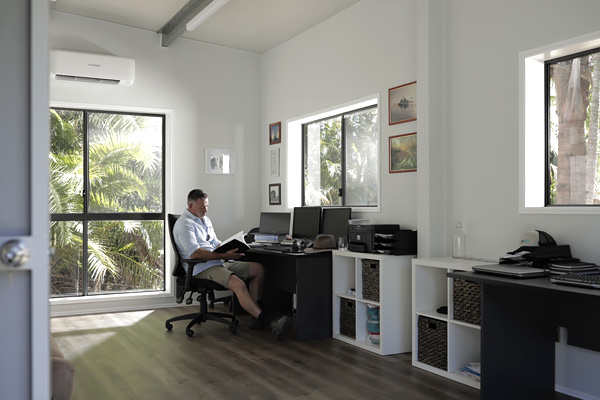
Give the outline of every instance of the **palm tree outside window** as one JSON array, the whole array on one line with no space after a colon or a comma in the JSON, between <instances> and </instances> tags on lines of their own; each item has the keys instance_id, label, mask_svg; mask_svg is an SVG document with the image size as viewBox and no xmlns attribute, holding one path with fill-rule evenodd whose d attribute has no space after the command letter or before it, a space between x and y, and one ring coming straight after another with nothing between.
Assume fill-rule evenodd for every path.
<instances>
[{"instance_id":1,"label":"palm tree outside window","mask_svg":"<svg viewBox=\"0 0 600 400\"><path fill-rule=\"evenodd\" d=\"M303 171L302 202L303 206L339 206L374 207L378 206L379 176L379 146L378 107L374 105L302 124L303 138Z\"/></svg>"},{"instance_id":2,"label":"palm tree outside window","mask_svg":"<svg viewBox=\"0 0 600 400\"><path fill-rule=\"evenodd\" d=\"M164 145L165 115L139 114L76 109L52 108L50 112L50 130L51 134L49 203L50 207L50 237L53 254L51 258L51 297L83 296L101 294L164 290Z\"/></svg>"},{"instance_id":3,"label":"palm tree outside window","mask_svg":"<svg viewBox=\"0 0 600 400\"><path fill-rule=\"evenodd\" d=\"M547 140L546 153L546 206L600 206L600 181L598 149L599 143L600 71L600 48L589 51L552 60L546 61L546 136Z\"/></svg>"}]
</instances>

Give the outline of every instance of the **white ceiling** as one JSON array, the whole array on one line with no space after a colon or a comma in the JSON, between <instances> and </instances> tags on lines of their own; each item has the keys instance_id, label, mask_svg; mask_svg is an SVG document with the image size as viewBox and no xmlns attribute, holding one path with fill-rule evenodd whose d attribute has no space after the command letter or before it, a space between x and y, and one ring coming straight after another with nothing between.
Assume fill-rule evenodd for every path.
<instances>
[{"instance_id":1,"label":"white ceiling","mask_svg":"<svg viewBox=\"0 0 600 400\"><path fill-rule=\"evenodd\" d=\"M193 32L186 31L180 37L261 54L290 39L360 1L361 0L230 0L225 5ZM187 4L189 0L50 0L50 9L68 13L116 23L157 32L183 7Z\"/></svg>"}]
</instances>

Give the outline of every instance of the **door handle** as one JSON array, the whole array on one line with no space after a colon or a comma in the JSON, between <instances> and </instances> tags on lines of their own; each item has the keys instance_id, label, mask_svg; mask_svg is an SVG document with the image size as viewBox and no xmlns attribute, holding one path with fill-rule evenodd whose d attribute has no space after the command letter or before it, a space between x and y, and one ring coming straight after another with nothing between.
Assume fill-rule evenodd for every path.
<instances>
[{"instance_id":1,"label":"door handle","mask_svg":"<svg viewBox=\"0 0 600 400\"><path fill-rule=\"evenodd\" d=\"M30 256L30 252L23 241L18 239L13 239L15 240L10 240L4 243L0 249L0 261L5 265L11 267L19 267L23 265L28 261Z\"/></svg>"}]
</instances>

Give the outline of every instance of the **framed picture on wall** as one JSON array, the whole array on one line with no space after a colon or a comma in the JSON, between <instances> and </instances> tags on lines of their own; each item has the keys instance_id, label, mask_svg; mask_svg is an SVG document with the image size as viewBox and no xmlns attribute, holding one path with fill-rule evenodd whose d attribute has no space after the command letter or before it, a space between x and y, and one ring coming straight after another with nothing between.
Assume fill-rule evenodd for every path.
<instances>
[{"instance_id":1,"label":"framed picture on wall","mask_svg":"<svg viewBox=\"0 0 600 400\"><path fill-rule=\"evenodd\" d=\"M232 149L227 149L205 148L205 174L235 174L235 151Z\"/></svg>"},{"instance_id":2,"label":"framed picture on wall","mask_svg":"<svg viewBox=\"0 0 600 400\"><path fill-rule=\"evenodd\" d=\"M281 205L281 184L269 184L269 205Z\"/></svg>"},{"instance_id":3,"label":"framed picture on wall","mask_svg":"<svg viewBox=\"0 0 600 400\"><path fill-rule=\"evenodd\" d=\"M412 172L417 170L417 134L415 133L406 134L394 136L389 138L389 173Z\"/></svg>"},{"instance_id":4,"label":"framed picture on wall","mask_svg":"<svg viewBox=\"0 0 600 400\"><path fill-rule=\"evenodd\" d=\"M281 122L277 122L269 125L269 143L270 145L274 144L281 143Z\"/></svg>"},{"instance_id":5,"label":"framed picture on wall","mask_svg":"<svg viewBox=\"0 0 600 400\"><path fill-rule=\"evenodd\" d=\"M271 176L279 176L279 164L280 166L279 159L279 148L274 148L276 149L271 150L270 155Z\"/></svg>"},{"instance_id":6,"label":"framed picture on wall","mask_svg":"<svg viewBox=\"0 0 600 400\"><path fill-rule=\"evenodd\" d=\"M417 120L417 90L416 81L389 89L388 101L389 107L389 125L397 124Z\"/></svg>"}]
</instances>

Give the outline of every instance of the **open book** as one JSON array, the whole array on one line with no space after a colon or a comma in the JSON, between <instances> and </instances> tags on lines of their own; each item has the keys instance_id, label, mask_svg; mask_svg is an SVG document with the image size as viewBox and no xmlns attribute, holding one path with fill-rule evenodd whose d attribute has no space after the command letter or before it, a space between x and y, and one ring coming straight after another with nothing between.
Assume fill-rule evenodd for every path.
<instances>
[{"instance_id":1,"label":"open book","mask_svg":"<svg viewBox=\"0 0 600 400\"><path fill-rule=\"evenodd\" d=\"M221 245L214 250L214 252L221 253L225 253L233 249L237 249L236 253L242 253L250 248L245 242L244 237L243 231L240 231L226 240L222 241Z\"/></svg>"}]
</instances>

